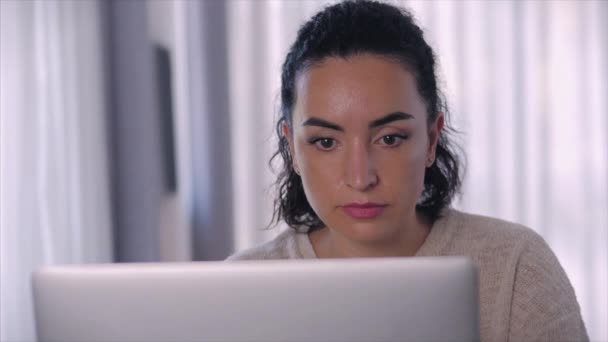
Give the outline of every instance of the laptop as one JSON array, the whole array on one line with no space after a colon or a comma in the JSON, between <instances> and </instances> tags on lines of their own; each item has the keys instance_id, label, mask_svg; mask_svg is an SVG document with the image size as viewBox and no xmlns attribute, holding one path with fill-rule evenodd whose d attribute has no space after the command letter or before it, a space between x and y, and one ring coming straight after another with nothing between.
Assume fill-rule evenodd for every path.
<instances>
[{"instance_id":1,"label":"laptop","mask_svg":"<svg viewBox=\"0 0 608 342\"><path fill-rule=\"evenodd\" d=\"M43 267L33 274L33 289L37 335L40 341L117 342L140 341L249 341L262 342L344 341L479 341L479 325L477 271L469 259L458 257L402 258L210 262L109 264Z\"/></svg>"}]
</instances>

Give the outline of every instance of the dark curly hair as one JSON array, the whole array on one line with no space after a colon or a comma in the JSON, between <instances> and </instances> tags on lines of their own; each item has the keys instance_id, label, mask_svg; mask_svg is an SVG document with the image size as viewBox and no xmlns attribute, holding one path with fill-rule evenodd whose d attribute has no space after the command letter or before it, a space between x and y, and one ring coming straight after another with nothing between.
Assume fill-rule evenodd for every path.
<instances>
[{"instance_id":1,"label":"dark curly hair","mask_svg":"<svg viewBox=\"0 0 608 342\"><path fill-rule=\"evenodd\" d=\"M292 228L305 226L311 231L325 226L310 205L306 197L300 176L294 171L288 141L282 132L282 125L286 122L292 129L292 112L296 99L295 84L297 76L308 68L328 57L339 57L344 58L363 53L377 54L395 60L415 76L417 89L426 104L429 124L434 122L439 112L446 114L446 125L439 138L436 153L436 162L426 170L424 180L424 189L416 207L421 212L434 221L439 216L442 209L450 204L461 185L461 163L456 152L461 150L448 138L456 131L449 127L447 118L448 108L438 87L435 68L436 58L432 49L424 39L422 30L416 24L413 17L408 11L380 2L364 0L348 0L325 8L309 20L299 29L297 37L290 49L282 67L281 104L280 116L276 125L276 133L279 139L278 148L270 160L270 165L276 157L281 156L283 165L275 184L278 193L274 203L274 214L270 224L277 223L282 219Z\"/></svg>"}]
</instances>

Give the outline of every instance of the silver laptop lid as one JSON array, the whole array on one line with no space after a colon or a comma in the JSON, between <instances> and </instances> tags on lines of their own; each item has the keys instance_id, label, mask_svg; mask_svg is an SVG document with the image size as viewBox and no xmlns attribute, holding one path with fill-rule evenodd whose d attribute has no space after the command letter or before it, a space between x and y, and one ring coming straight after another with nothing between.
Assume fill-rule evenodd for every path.
<instances>
[{"instance_id":1,"label":"silver laptop lid","mask_svg":"<svg viewBox=\"0 0 608 342\"><path fill-rule=\"evenodd\" d=\"M429 258L400 258L281 261L266 261L118 264L46 267L33 274L33 286L38 339L44 341L286 341L479 341L477 272L469 259L455 257L445 258L441 257Z\"/></svg>"}]
</instances>

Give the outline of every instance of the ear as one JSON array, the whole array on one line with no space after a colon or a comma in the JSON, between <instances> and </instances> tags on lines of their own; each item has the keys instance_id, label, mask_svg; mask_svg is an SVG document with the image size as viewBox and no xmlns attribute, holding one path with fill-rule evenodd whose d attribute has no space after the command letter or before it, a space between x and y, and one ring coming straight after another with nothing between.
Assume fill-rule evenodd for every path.
<instances>
[{"instance_id":1,"label":"ear","mask_svg":"<svg viewBox=\"0 0 608 342\"><path fill-rule=\"evenodd\" d=\"M429 146L427 154L427 167L429 167L435 162L436 156L436 150L438 142L440 135L445 123L445 118L443 113L440 111L434 121L430 125L428 135L429 133Z\"/></svg>"},{"instance_id":2,"label":"ear","mask_svg":"<svg viewBox=\"0 0 608 342\"><path fill-rule=\"evenodd\" d=\"M289 146L292 163L293 164L292 166L294 170L297 174L300 174L299 168L297 164L297 160L296 160L294 151L295 151L294 147L293 134L291 130L290 129L289 125L285 120L282 124L282 130L283 136L287 139Z\"/></svg>"}]
</instances>

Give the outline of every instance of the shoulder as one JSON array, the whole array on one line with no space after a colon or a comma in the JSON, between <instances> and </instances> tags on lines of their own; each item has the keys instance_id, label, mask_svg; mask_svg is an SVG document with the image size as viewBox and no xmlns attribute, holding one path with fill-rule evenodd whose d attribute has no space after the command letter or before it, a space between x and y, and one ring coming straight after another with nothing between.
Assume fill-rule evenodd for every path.
<instances>
[{"instance_id":1,"label":"shoulder","mask_svg":"<svg viewBox=\"0 0 608 342\"><path fill-rule=\"evenodd\" d=\"M481 257L488 252L493 255L501 254L513 257L521 253L526 245L537 245L546 247L543 238L533 230L523 225L496 218L462 212L454 209L447 209L432 227L431 234L438 235L433 237L435 253L448 254L454 254L477 255Z\"/></svg>"},{"instance_id":2,"label":"shoulder","mask_svg":"<svg viewBox=\"0 0 608 342\"><path fill-rule=\"evenodd\" d=\"M454 211L453 215L454 225L454 242L468 247L469 251L492 255L496 258L504 257L512 260L518 274L531 267L537 269L535 272L546 272L547 276L552 275L566 279L565 274L556 256L542 236L527 226L500 219Z\"/></svg>"},{"instance_id":3,"label":"shoulder","mask_svg":"<svg viewBox=\"0 0 608 342\"><path fill-rule=\"evenodd\" d=\"M226 259L227 261L246 260L282 259L291 259L300 257L299 246L299 240L307 237L305 233L299 233L291 228L287 228L273 239L258 246L237 252Z\"/></svg>"},{"instance_id":4,"label":"shoulder","mask_svg":"<svg viewBox=\"0 0 608 342\"><path fill-rule=\"evenodd\" d=\"M539 280L539 276L547 277L553 283L558 280L562 283L566 283L565 287L570 285L556 256L542 236L530 228L523 225L495 218L478 215L456 212L456 218L460 220L458 230L454 233L458 240L467 240L471 242L468 247L475 251L475 245L497 257L510 257L514 263L517 277L516 281L528 281L527 277L532 275Z\"/></svg>"},{"instance_id":5,"label":"shoulder","mask_svg":"<svg viewBox=\"0 0 608 342\"><path fill-rule=\"evenodd\" d=\"M541 341L588 340L575 293L567 276L556 256L541 235L526 226L494 218L451 210L446 217L453 235L449 249L451 253L470 255L480 269L480 285L487 293L482 293L482 301L495 304L499 297L507 306L502 320L509 322L507 332L511 340Z\"/></svg>"},{"instance_id":6,"label":"shoulder","mask_svg":"<svg viewBox=\"0 0 608 342\"><path fill-rule=\"evenodd\" d=\"M454 211L453 216L454 223L452 244L451 248L471 255L487 268L503 273L508 271L514 275L516 284L520 284L528 290L534 289L541 290L542 285L537 280L543 280L552 284L551 288L561 287L565 291L570 291L571 287L567 277L556 256L542 236L530 228L523 225L499 219Z\"/></svg>"},{"instance_id":7,"label":"shoulder","mask_svg":"<svg viewBox=\"0 0 608 342\"><path fill-rule=\"evenodd\" d=\"M520 224L496 218L452 210L455 223L458 227L458 233L473 238L478 238L490 241L499 241L503 243L507 242L519 244L529 241L539 241L543 238L530 228Z\"/></svg>"},{"instance_id":8,"label":"shoulder","mask_svg":"<svg viewBox=\"0 0 608 342\"><path fill-rule=\"evenodd\" d=\"M523 245L517 261L513 287L513 295L511 305L511 328L510 335L513 340L561 341L589 341L575 292L565 271L554 253L539 235L538 238L530 239Z\"/></svg>"}]
</instances>

